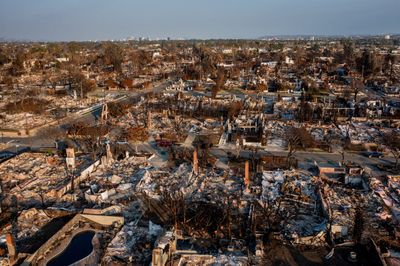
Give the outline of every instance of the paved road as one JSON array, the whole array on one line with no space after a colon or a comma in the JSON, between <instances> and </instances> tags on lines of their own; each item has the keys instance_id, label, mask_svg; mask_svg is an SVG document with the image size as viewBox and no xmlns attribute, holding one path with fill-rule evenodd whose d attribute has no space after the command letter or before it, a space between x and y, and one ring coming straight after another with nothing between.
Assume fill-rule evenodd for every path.
<instances>
[{"instance_id":1,"label":"paved road","mask_svg":"<svg viewBox=\"0 0 400 266\"><path fill-rule=\"evenodd\" d=\"M337 163L341 161L342 157L340 153L317 152L297 151L295 155L301 165L305 166L308 165L310 166L314 164L314 162L321 163ZM355 153L350 153L346 152L344 158L346 162L350 161L358 164L362 166L367 167L372 170L373 174L380 175L387 174L387 172L379 170L376 165L385 165L394 163L394 158L390 157L382 158L369 158L359 154ZM213 155L223 157L227 155L227 152L231 152L232 154L236 154L236 150L214 148L210 150ZM287 156L287 151L259 151L259 154L267 155L282 156ZM246 150L242 150L240 153L241 156L250 157L250 155L253 151Z\"/></svg>"},{"instance_id":2,"label":"paved road","mask_svg":"<svg viewBox=\"0 0 400 266\"><path fill-rule=\"evenodd\" d=\"M388 96L383 92L378 90L374 90L373 88L369 87L365 87L365 90L364 88L363 93L367 95L369 99L381 99L385 98L387 102L390 101L398 102L400 101L400 97Z\"/></svg>"}]
</instances>

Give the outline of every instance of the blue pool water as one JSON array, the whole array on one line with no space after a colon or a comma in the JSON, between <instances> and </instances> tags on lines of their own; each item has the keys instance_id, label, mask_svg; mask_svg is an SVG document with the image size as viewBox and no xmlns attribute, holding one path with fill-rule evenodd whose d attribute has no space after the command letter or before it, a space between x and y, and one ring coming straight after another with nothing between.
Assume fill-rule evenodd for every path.
<instances>
[{"instance_id":1,"label":"blue pool water","mask_svg":"<svg viewBox=\"0 0 400 266\"><path fill-rule=\"evenodd\" d=\"M93 249L92 240L95 234L95 231L84 231L75 235L65 250L59 255L50 260L47 264L47 266L67 266L80 260L86 257L91 253Z\"/></svg>"}]
</instances>

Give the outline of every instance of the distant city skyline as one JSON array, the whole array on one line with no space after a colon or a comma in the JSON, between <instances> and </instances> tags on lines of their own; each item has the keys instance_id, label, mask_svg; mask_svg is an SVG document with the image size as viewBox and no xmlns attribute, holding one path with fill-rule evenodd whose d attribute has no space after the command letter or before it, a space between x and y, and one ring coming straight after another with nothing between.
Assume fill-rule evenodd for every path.
<instances>
[{"instance_id":1,"label":"distant city skyline","mask_svg":"<svg viewBox=\"0 0 400 266\"><path fill-rule=\"evenodd\" d=\"M130 37L138 37L184 39L252 39L264 36L285 35L359 35L398 34L400 30L400 17L397 13L400 9L400 0L338 0L334 1L316 0L301 1L297 0L204 0L200 1L188 0L172 0L168 1L154 0L138 1L122 0L109 1L103 0L34 0L0 0L0 38L11 40L72 41L123 39Z\"/></svg>"}]
</instances>

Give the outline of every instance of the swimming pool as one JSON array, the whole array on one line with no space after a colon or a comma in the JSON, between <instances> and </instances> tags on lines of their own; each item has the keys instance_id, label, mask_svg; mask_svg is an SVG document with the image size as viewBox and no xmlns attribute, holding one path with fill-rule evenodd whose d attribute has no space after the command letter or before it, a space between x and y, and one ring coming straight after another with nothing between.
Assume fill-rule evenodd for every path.
<instances>
[{"instance_id":1,"label":"swimming pool","mask_svg":"<svg viewBox=\"0 0 400 266\"><path fill-rule=\"evenodd\" d=\"M65 250L60 254L50 260L47 264L47 266L67 266L76 262L90 255L93 250L92 240L95 234L95 231L84 231L75 235Z\"/></svg>"}]
</instances>

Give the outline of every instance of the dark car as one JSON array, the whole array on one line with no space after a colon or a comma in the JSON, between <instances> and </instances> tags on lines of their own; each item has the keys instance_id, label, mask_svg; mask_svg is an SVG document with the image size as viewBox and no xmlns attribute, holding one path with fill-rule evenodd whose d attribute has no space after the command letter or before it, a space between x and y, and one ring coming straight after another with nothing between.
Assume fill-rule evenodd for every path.
<instances>
[{"instance_id":1,"label":"dark car","mask_svg":"<svg viewBox=\"0 0 400 266\"><path fill-rule=\"evenodd\" d=\"M362 154L366 157L371 158L383 158L384 156L384 154L380 152L365 152Z\"/></svg>"}]
</instances>

